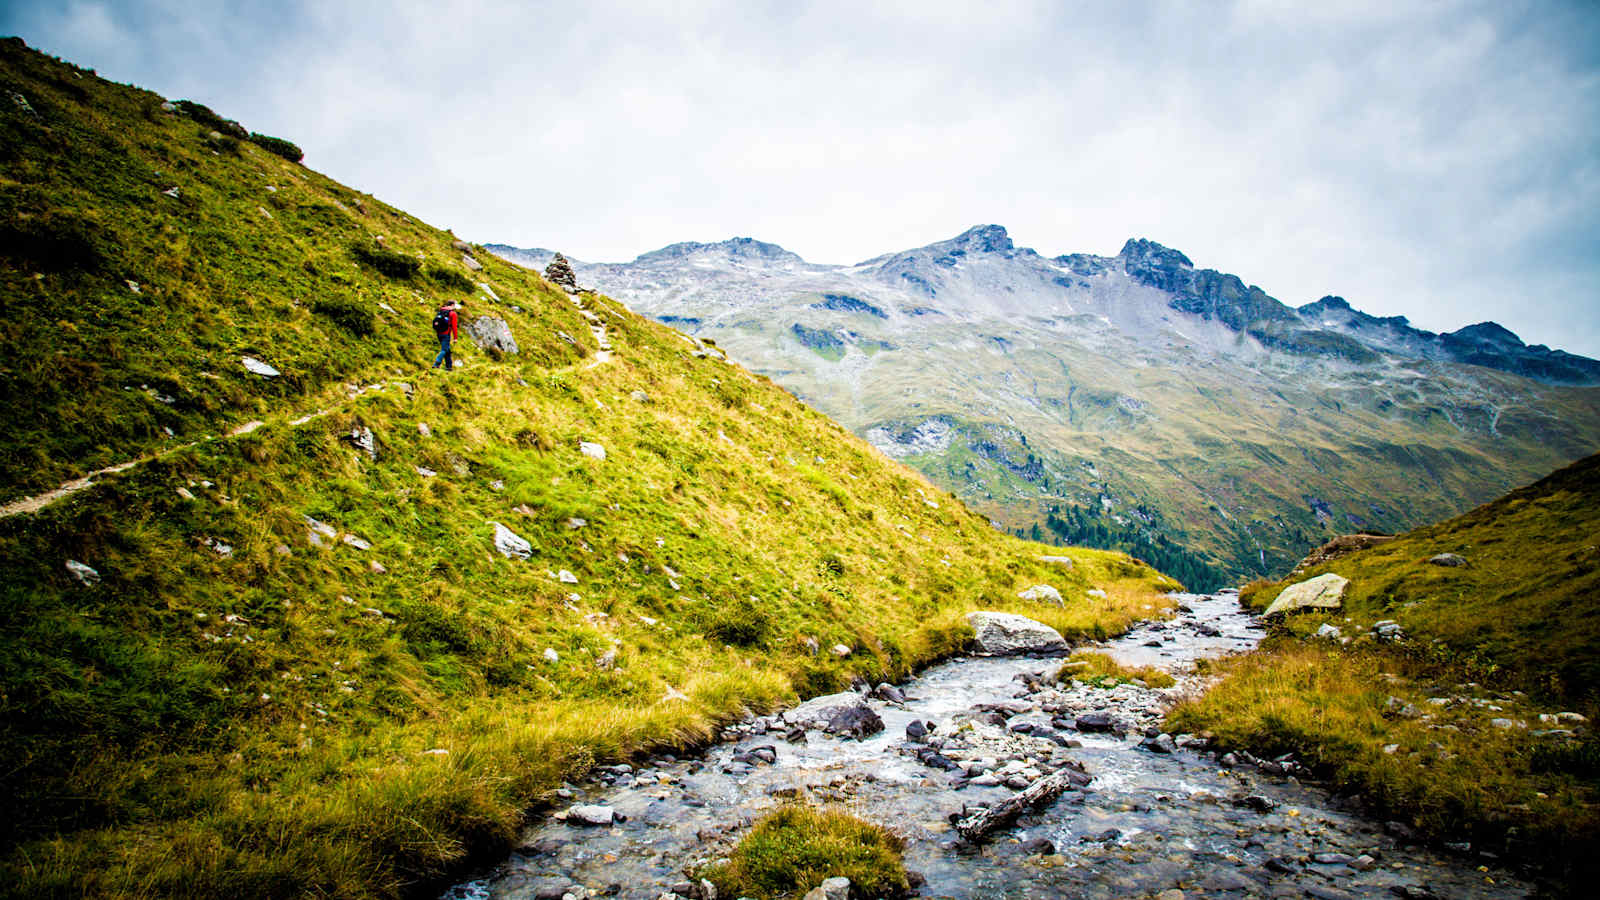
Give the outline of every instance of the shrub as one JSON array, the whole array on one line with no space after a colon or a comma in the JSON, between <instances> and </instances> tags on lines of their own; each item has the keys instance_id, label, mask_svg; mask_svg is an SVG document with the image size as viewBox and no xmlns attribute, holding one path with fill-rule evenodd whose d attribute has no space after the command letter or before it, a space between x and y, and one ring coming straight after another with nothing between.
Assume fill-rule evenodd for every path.
<instances>
[{"instance_id":1,"label":"shrub","mask_svg":"<svg viewBox=\"0 0 1600 900\"><path fill-rule=\"evenodd\" d=\"M248 135L249 140L266 150L291 162L298 163L302 161L304 154L301 148L292 142L285 139L253 132Z\"/></svg>"},{"instance_id":2,"label":"shrub","mask_svg":"<svg viewBox=\"0 0 1600 900\"><path fill-rule=\"evenodd\" d=\"M432 266L427 266L423 271L423 277L437 286L445 289L469 292L475 290L475 284L471 279L459 272L447 268Z\"/></svg>"},{"instance_id":3,"label":"shrub","mask_svg":"<svg viewBox=\"0 0 1600 900\"><path fill-rule=\"evenodd\" d=\"M718 887L718 896L759 898L799 897L832 876L849 877L853 897L903 897L911 892L902 859L903 841L883 827L861 820L841 811L820 810L802 806L789 806L774 812L756 824L740 842L726 862L699 873Z\"/></svg>"},{"instance_id":4,"label":"shrub","mask_svg":"<svg viewBox=\"0 0 1600 900\"><path fill-rule=\"evenodd\" d=\"M371 247L358 243L352 247L351 252L356 260L389 277L404 280L408 280L417 275L421 268L421 262L415 257L378 247Z\"/></svg>"},{"instance_id":5,"label":"shrub","mask_svg":"<svg viewBox=\"0 0 1600 900\"><path fill-rule=\"evenodd\" d=\"M358 302L344 297L335 296L319 298L313 302L311 309L316 314L328 317L341 327L359 337L369 336L375 332L375 317L371 310Z\"/></svg>"},{"instance_id":6,"label":"shrub","mask_svg":"<svg viewBox=\"0 0 1600 900\"><path fill-rule=\"evenodd\" d=\"M174 104L184 115L205 126L238 139L248 139L251 135L241 124L234 120L224 118L203 104L188 100L177 100Z\"/></svg>"}]
</instances>

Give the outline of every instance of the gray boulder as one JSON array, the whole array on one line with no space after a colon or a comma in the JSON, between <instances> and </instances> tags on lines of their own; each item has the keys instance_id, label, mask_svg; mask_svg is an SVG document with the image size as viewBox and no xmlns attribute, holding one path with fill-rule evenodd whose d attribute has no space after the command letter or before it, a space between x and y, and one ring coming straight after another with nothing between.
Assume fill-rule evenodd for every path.
<instances>
[{"instance_id":1,"label":"gray boulder","mask_svg":"<svg viewBox=\"0 0 1600 900\"><path fill-rule=\"evenodd\" d=\"M884 724L880 716L869 707L863 705L859 707L850 707L838 710L829 720L823 729L829 733L860 740L884 730Z\"/></svg>"},{"instance_id":2,"label":"gray boulder","mask_svg":"<svg viewBox=\"0 0 1600 900\"><path fill-rule=\"evenodd\" d=\"M1264 613L1264 617L1273 617L1304 609L1337 609L1341 607L1344 593L1349 583L1348 579L1333 573L1327 573L1290 586L1282 591Z\"/></svg>"},{"instance_id":3,"label":"gray boulder","mask_svg":"<svg viewBox=\"0 0 1600 900\"><path fill-rule=\"evenodd\" d=\"M1047 602L1057 606L1063 606L1063 598L1059 591L1052 586L1044 584L1037 584L1017 594L1019 599Z\"/></svg>"},{"instance_id":4,"label":"gray boulder","mask_svg":"<svg viewBox=\"0 0 1600 900\"><path fill-rule=\"evenodd\" d=\"M492 356L503 355L515 355L520 351L505 319L493 316L479 316L466 323L465 330L470 338L483 350Z\"/></svg>"},{"instance_id":5,"label":"gray boulder","mask_svg":"<svg viewBox=\"0 0 1600 900\"><path fill-rule=\"evenodd\" d=\"M1440 553L1427 560L1431 564L1444 567L1463 567L1468 565L1467 559L1455 553Z\"/></svg>"},{"instance_id":6,"label":"gray boulder","mask_svg":"<svg viewBox=\"0 0 1600 900\"><path fill-rule=\"evenodd\" d=\"M816 697L785 712L782 717L788 723L808 728L826 728L833 719L841 712L848 709L857 709L870 710L865 700L858 693L848 691Z\"/></svg>"},{"instance_id":7,"label":"gray boulder","mask_svg":"<svg viewBox=\"0 0 1600 900\"><path fill-rule=\"evenodd\" d=\"M995 656L1039 652L1059 652L1068 649L1067 643L1055 629L1021 615L995 612L972 612L965 617L974 630L976 649L979 654Z\"/></svg>"}]
</instances>

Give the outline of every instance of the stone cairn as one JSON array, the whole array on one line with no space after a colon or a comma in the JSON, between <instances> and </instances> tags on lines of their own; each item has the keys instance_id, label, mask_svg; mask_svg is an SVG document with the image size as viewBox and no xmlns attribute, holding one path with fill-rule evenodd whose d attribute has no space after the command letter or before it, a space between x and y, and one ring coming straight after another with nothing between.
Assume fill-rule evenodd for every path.
<instances>
[{"instance_id":1,"label":"stone cairn","mask_svg":"<svg viewBox=\"0 0 1600 900\"><path fill-rule=\"evenodd\" d=\"M578 289L575 273L566 259L561 253L557 252L545 271L545 279L571 293L576 293Z\"/></svg>"}]
</instances>

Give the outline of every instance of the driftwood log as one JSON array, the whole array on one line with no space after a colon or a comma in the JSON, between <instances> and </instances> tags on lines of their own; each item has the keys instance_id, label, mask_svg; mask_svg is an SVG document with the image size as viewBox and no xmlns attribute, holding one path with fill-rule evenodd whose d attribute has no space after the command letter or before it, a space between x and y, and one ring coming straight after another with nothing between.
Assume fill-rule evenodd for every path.
<instances>
[{"instance_id":1,"label":"driftwood log","mask_svg":"<svg viewBox=\"0 0 1600 900\"><path fill-rule=\"evenodd\" d=\"M1030 809L1050 803L1074 785L1066 775L1056 774L1039 779L1023 790L988 809L976 813L958 821L955 827L960 836L970 842L978 842L984 839L991 833L1005 826Z\"/></svg>"}]
</instances>

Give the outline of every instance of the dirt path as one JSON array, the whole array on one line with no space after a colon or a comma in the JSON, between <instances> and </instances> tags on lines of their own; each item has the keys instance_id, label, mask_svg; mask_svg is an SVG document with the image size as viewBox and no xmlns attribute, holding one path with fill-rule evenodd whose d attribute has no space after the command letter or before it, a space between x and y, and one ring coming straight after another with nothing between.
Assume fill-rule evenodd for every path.
<instances>
[{"instance_id":1,"label":"dirt path","mask_svg":"<svg viewBox=\"0 0 1600 900\"><path fill-rule=\"evenodd\" d=\"M99 469L43 493L14 500L0 506L0 519L36 513L71 495L92 487L98 478L124 471L143 464L193 447L206 441L215 440L216 436L207 436ZM569 300L577 307L598 343L599 349L591 361L581 367L586 370L611 362L613 358L613 349L603 319L589 308L580 294L568 294ZM345 400L289 421L290 426L299 426L343 408L364 394L387 387L387 382L377 382L354 389ZM224 438L246 435L265 425L264 420L253 420L236 426L225 433Z\"/></svg>"}]
</instances>

